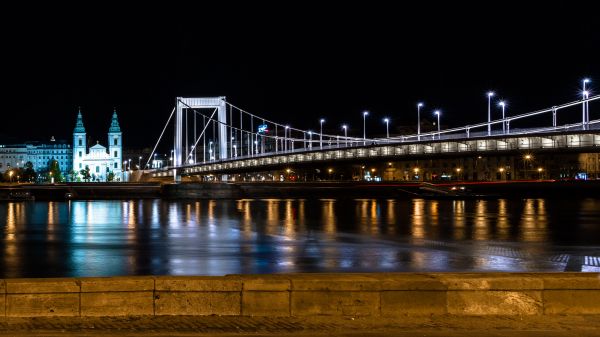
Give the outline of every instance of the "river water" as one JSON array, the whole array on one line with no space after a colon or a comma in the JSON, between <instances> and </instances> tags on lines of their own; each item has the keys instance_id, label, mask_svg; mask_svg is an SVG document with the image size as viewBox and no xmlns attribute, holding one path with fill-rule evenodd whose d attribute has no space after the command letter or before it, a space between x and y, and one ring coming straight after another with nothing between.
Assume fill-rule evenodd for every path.
<instances>
[{"instance_id":1,"label":"river water","mask_svg":"<svg viewBox=\"0 0 600 337\"><path fill-rule=\"evenodd\" d=\"M162 200L35 202L12 202L0 204L0 219L5 223L0 230L0 277L71 277L131 275L218 275L248 273L416 271L600 271L600 199L507 199L480 201L475 200L309 199L245 199L239 200L168 201Z\"/></svg>"}]
</instances>

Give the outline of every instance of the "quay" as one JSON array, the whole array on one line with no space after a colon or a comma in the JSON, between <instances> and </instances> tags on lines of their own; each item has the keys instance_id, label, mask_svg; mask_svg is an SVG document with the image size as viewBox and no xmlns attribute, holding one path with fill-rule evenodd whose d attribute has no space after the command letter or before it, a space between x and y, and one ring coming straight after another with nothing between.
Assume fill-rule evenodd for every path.
<instances>
[{"instance_id":1,"label":"quay","mask_svg":"<svg viewBox=\"0 0 600 337\"><path fill-rule=\"evenodd\" d=\"M11 193L28 193L37 200L56 200L131 199L160 198L171 199L225 199L248 198L328 198L332 197L343 198L411 198L415 195L407 192L416 191L425 184L419 183L385 182L268 182L253 183L249 182L189 182L177 183L165 182L148 182L144 183L70 183L41 185L25 184L0 185L0 200L6 200ZM474 193L483 194L491 194L506 198L519 197L558 197L566 195L575 195L581 197L596 197L600 188L600 181L582 181L528 180L526 181L494 182L451 182L426 185L448 188L454 186L466 188Z\"/></svg>"},{"instance_id":2,"label":"quay","mask_svg":"<svg viewBox=\"0 0 600 337\"><path fill-rule=\"evenodd\" d=\"M600 273L373 273L369 274L307 274L229 275L218 277L184 276L36 279L8 279L0 281L0 328L0 335L23 336L27 335L142 336L226 336L241 335L264 336L287 335L370 336L479 336L594 336L599 334L600 294Z\"/></svg>"}]
</instances>

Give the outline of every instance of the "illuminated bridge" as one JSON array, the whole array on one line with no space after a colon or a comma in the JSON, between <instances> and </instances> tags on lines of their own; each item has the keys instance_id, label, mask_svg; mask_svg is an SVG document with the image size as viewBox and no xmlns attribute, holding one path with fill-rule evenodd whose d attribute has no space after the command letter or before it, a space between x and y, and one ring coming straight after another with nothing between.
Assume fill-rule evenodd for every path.
<instances>
[{"instance_id":1,"label":"illuminated bridge","mask_svg":"<svg viewBox=\"0 0 600 337\"><path fill-rule=\"evenodd\" d=\"M304 130L258 116L232 105L223 97L199 98L178 98L155 147L155 151L170 122L174 120L174 139L170 166L150 171L153 177L172 177L178 182L182 176L199 175L219 175L222 180L229 180L228 175L243 172L255 172L284 169L293 165L328 164L373 161L404 160L412 158L428 158L448 156L480 156L543 151L556 152L597 152L600 147L600 119L590 119L590 104L600 99L600 95L589 97L585 91L583 99L539 110L474 124L442 130L439 123L440 111L434 112L438 119L437 130L420 133L420 122L417 133L404 135L390 135L380 138L367 138L363 120L363 137L348 136L348 127L344 124L337 135L322 133L323 119L318 131ZM569 120L572 122L559 124L557 120Z\"/></svg>"}]
</instances>

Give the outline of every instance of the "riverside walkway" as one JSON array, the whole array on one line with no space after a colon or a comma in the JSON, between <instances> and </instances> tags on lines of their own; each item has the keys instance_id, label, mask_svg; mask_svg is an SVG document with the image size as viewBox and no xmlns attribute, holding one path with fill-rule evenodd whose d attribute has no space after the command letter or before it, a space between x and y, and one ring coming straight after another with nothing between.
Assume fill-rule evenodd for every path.
<instances>
[{"instance_id":1,"label":"riverside walkway","mask_svg":"<svg viewBox=\"0 0 600 337\"><path fill-rule=\"evenodd\" d=\"M71 317L47 318L15 318L0 320L0 336L143 336L147 337L162 336L258 336L366 336L370 337L405 336L429 336L433 337L478 336L600 336L600 315L557 316L512 316L468 317L446 316L417 317L405 316L395 318L325 317L285 318L216 316L118 317L101 317L75 318Z\"/></svg>"}]
</instances>

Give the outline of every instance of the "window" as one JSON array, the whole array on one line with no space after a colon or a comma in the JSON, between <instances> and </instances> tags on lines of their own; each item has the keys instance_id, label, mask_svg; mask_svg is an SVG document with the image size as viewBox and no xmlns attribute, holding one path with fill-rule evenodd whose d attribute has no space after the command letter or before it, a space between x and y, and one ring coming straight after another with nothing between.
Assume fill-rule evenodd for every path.
<instances>
[{"instance_id":1,"label":"window","mask_svg":"<svg viewBox=\"0 0 600 337\"><path fill-rule=\"evenodd\" d=\"M78 145L81 146L82 146L82 140L80 137L78 140Z\"/></svg>"},{"instance_id":2,"label":"window","mask_svg":"<svg viewBox=\"0 0 600 337\"><path fill-rule=\"evenodd\" d=\"M82 169L82 163L79 163L79 169Z\"/></svg>"},{"instance_id":3,"label":"window","mask_svg":"<svg viewBox=\"0 0 600 337\"><path fill-rule=\"evenodd\" d=\"M115 146L118 145L118 139L116 138L114 138L114 144Z\"/></svg>"},{"instance_id":4,"label":"window","mask_svg":"<svg viewBox=\"0 0 600 337\"><path fill-rule=\"evenodd\" d=\"M98 166L96 166L96 173L99 173L100 171L100 167Z\"/></svg>"},{"instance_id":5,"label":"window","mask_svg":"<svg viewBox=\"0 0 600 337\"><path fill-rule=\"evenodd\" d=\"M114 166L114 168L117 168L117 163L115 161Z\"/></svg>"},{"instance_id":6,"label":"window","mask_svg":"<svg viewBox=\"0 0 600 337\"><path fill-rule=\"evenodd\" d=\"M79 156L81 159L82 155L82 151L79 151Z\"/></svg>"},{"instance_id":7,"label":"window","mask_svg":"<svg viewBox=\"0 0 600 337\"><path fill-rule=\"evenodd\" d=\"M118 152L116 151L114 151L114 157L117 158L118 156Z\"/></svg>"}]
</instances>

